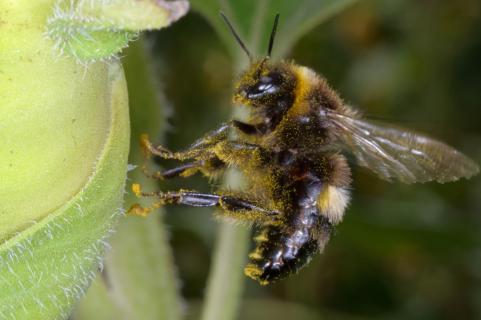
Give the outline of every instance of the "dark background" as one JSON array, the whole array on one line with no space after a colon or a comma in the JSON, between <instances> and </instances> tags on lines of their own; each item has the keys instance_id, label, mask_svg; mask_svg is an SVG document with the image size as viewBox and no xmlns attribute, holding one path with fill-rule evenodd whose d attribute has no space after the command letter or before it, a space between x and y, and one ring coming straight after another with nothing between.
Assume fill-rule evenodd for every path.
<instances>
[{"instance_id":1,"label":"dark background","mask_svg":"<svg viewBox=\"0 0 481 320\"><path fill-rule=\"evenodd\" d=\"M246 277L246 290L240 319L263 319L267 315L283 319L295 315L296 319L316 319L322 316L350 319L374 318L425 319L481 319L481 178L477 177L443 185L434 183L407 185L382 181L369 172L353 165L353 199L344 219L323 255L316 256L309 266L287 280L263 288ZM299 41L288 57L323 74L346 101L362 110L367 116L417 130L449 143L479 162L481 154L481 4L477 0L445 1L389 1L374 0L358 2L310 32ZM235 69L226 49L206 20L194 11L163 32L148 35L161 71L158 75L171 108L170 127L164 139L166 145L173 150L182 149L201 135L229 117L231 111L230 96ZM216 231L216 222L212 219L211 210L169 207L165 218L169 227L175 260L182 283L182 294L195 310L195 302L203 298ZM177 180L161 187L165 190L183 187L209 191L213 188L202 176L185 180Z\"/></svg>"}]
</instances>

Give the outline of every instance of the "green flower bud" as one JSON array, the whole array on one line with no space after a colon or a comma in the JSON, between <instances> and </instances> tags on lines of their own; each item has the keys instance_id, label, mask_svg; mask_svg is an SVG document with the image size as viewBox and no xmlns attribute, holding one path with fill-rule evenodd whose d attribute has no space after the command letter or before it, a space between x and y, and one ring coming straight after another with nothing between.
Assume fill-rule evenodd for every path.
<instances>
[{"instance_id":1,"label":"green flower bud","mask_svg":"<svg viewBox=\"0 0 481 320\"><path fill-rule=\"evenodd\" d=\"M53 15L48 20L48 36L56 41L56 46L62 53L66 52L82 62L96 61L113 57L117 54L142 30L150 30L165 27L185 14L189 6L188 1L136 0L62 0L56 4Z\"/></svg>"},{"instance_id":2,"label":"green flower bud","mask_svg":"<svg viewBox=\"0 0 481 320\"><path fill-rule=\"evenodd\" d=\"M99 36L98 29L82 26L81 22L69 22L92 32L93 38L51 38L46 36L47 21L52 24L61 4L54 8L55 0L16 0L0 2L0 247L0 319L44 319L67 318L74 303L84 294L101 262L106 240L121 209L126 174L130 132L128 114L127 90L123 71L118 61L104 59L119 51L118 44L124 45L123 41L113 40L119 32L134 33L146 27L139 24L136 29L128 30L123 25L114 30L117 23L114 17L122 17L122 7L105 9L109 15L110 26ZM61 41L76 41L75 50L61 56L54 49ZM145 6L147 2L162 3L158 1L133 0L129 1L89 1L90 4L138 3ZM78 63L80 55L90 62L87 67ZM173 18L164 12L163 24L168 24ZM131 22L135 9L123 15ZM85 1L66 1L76 6Z\"/></svg>"}]
</instances>

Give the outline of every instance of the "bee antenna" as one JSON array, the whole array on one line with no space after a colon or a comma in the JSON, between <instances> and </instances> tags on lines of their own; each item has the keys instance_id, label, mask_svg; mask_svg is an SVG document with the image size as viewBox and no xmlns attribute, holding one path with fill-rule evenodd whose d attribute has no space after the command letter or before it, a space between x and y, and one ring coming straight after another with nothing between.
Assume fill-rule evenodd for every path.
<instances>
[{"instance_id":1,"label":"bee antenna","mask_svg":"<svg viewBox=\"0 0 481 320\"><path fill-rule=\"evenodd\" d=\"M237 33L228 19L222 11L219 12L219 13L229 28L231 32L239 44L246 53L249 59L252 60L252 56L248 49L247 49L245 45Z\"/></svg>"},{"instance_id":2,"label":"bee antenna","mask_svg":"<svg viewBox=\"0 0 481 320\"><path fill-rule=\"evenodd\" d=\"M278 13L275 17L275 19L272 31L270 37L268 51L267 56L270 57L273 47L275 36L280 15Z\"/></svg>"}]
</instances>

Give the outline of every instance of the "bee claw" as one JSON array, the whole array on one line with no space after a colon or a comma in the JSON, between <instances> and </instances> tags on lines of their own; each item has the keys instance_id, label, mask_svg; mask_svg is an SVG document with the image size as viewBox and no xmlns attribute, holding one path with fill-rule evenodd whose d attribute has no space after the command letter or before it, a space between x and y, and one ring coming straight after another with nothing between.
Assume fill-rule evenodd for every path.
<instances>
[{"instance_id":1,"label":"bee claw","mask_svg":"<svg viewBox=\"0 0 481 320\"><path fill-rule=\"evenodd\" d=\"M127 212L127 214L132 215L145 217L151 212L163 206L167 203L170 198L173 198L171 193L155 192L143 192L140 184L134 182L131 187L132 192L134 193L136 197L140 198L151 197L157 197L159 200L151 204L150 207L142 207L140 204L136 203L131 206ZM174 197L175 199L175 194Z\"/></svg>"},{"instance_id":2,"label":"bee claw","mask_svg":"<svg viewBox=\"0 0 481 320\"><path fill-rule=\"evenodd\" d=\"M142 134L140 137L140 143L142 151L145 157L148 158L150 154L149 149L150 151L151 146L151 142L149 140L149 136L146 134Z\"/></svg>"},{"instance_id":3,"label":"bee claw","mask_svg":"<svg viewBox=\"0 0 481 320\"><path fill-rule=\"evenodd\" d=\"M166 148L162 146L153 146L149 139L149 138L148 134L142 134L140 137L140 145L145 157L148 158L152 154L163 158L170 159L174 158L174 153Z\"/></svg>"}]
</instances>

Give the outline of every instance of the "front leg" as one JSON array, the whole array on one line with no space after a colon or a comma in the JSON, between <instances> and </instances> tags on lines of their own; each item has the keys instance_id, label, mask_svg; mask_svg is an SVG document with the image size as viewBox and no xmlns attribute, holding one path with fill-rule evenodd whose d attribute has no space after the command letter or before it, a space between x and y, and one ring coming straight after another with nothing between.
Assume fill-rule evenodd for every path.
<instances>
[{"instance_id":1,"label":"front leg","mask_svg":"<svg viewBox=\"0 0 481 320\"><path fill-rule=\"evenodd\" d=\"M233 126L230 122L222 125L218 128L205 134L202 138L193 143L188 149L180 152L173 152L161 146L154 146L150 141L148 135L144 134L141 136L140 141L143 151L148 158L151 154L166 159L171 159L183 161L191 159L202 160L212 158L212 147L218 143L227 139L229 130Z\"/></svg>"},{"instance_id":2,"label":"front leg","mask_svg":"<svg viewBox=\"0 0 481 320\"><path fill-rule=\"evenodd\" d=\"M254 144L236 141L224 141L217 144L213 149L216 157L225 163L230 166L235 166L240 168L251 167L262 167L264 163L269 161L272 157L271 152L261 146Z\"/></svg>"},{"instance_id":3,"label":"front leg","mask_svg":"<svg viewBox=\"0 0 481 320\"><path fill-rule=\"evenodd\" d=\"M217 144L228 140L229 129L235 129L247 135L259 135L263 134L263 125L254 125L242 122L237 120L233 120L223 124L218 128L209 132L192 144L187 150L179 152L173 152L161 146L155 147L149 140L148 136L144 134L141 137L141 142L144 152L148 157L151 154L166 159L172 159L184 161L190 159L204 160L212 158L212 150Z\"/></svg>"},{"instance_id":4,"label":"front leg","mask_svg":"<svg viewBox=\"0 0 481 320\"><path fill-rule=\"evenodd\" d=\"M142 149L147 159L152 155L167 159L173 159L182 161L189 160L194 160L189 162L165 171L157 171L152 173L148 168L147 162L142 167L144 174L155 179L162 180L181 176L186 177L190 176L200 171L205 175L209 177L215 177L215 175L225 168L225 164L216 157L212 149L216 144L227 139L228 135L228 130L233 126L231 121L208 133L203 137L192 144L187 150L180 152L173 152L161 146L154 146L150 141L148 135L143 134L140 139Z\"/></svg>"},{"instance_id":5,"label":"front leg","mask_svg":"<svg viewBox=\"0 0 481 320\"><path fill-rule=\"evenodd\" d=\"M228 137L229 129L234 128L246 134L260 134L258 126L245 123L235 120L233 120L208 133L203 137L192 144L187 150L180 152L172 152L161 146L155 147L149 140L147 135L141 135L141 144L147 159L151 154L166 159L172 159L184 161L190 159L195 160L165 171L159 171L152 173L148 170L147 165L143 165L143 170L146 175L159 180L167 179L180 176L187 177L192 175L199 171L209 177L214 177L225 168L226 164L234 165L245 161L250 156L247 154L259 153L257 146L248 144L228 141Z\"/></svg>"}]
</instances>

